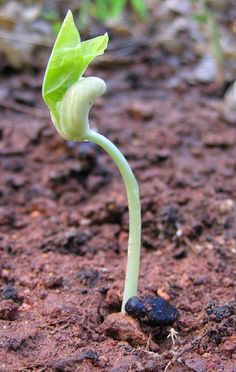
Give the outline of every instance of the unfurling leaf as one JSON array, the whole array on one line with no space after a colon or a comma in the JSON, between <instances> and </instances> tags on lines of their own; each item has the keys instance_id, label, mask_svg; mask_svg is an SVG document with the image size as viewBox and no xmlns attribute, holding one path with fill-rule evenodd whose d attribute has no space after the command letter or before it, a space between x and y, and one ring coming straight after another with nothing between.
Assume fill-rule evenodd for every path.
<instances>
[{"instance_id":1,"label":"unfurling leaf","mask_svg":"<svg viewBox=\"0 0 236 372\"><path fill-rule=\"evenodd\" d=\"M70 87L74 84L79 81L87 67L96 56L102 55L107 47L108 41L108 36L107 34L82 42L81 41L79 33L75 25L71 11L68 11L67 15L63 23L57 38L49 60L44 79L42 92L43 98L55 120L59 121L58 105Z\"/></svg>"}]
</instances>

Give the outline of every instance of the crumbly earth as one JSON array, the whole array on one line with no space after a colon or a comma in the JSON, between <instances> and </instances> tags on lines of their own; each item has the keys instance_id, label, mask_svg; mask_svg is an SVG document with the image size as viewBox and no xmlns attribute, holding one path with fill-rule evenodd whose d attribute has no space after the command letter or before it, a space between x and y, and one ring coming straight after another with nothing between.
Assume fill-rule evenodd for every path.
<instances>
[{"instance_id":1,"label":"crumbly earth","mask_svg":"<svg viewBox=\"0 0 236 372\"><path fill-rule=\"evenodd\" d=\"M213 86L192 86L185 83L171 84L172 69L155 50L148 59L147 51L132 61L122 61L115 69L108 63L105 70L89 71L107 80L108 92L93 109L90 124L111 139L122 151L130 163L139 181L142 206L143 230L139 294L144 295L158 294L176 306L180 313L179 320L171 327L150 329L141 327L132 320L118 321L113 315L112 326L106 325L110 315L119 311L124 282L128 233L128 215L126 195L121 178L113 163L101 149L90 143L77 144L64 142L55 131L40 96L41 74L8 74L2 80L2 88L7 90L7 104L1 104L0 143L1 168L0 243L0 371L110 371L114 372L137 371L159 371L236 372L236 339L235 264L236 242L236 131L223 120L221 113L221 100Z\"/></svg>"}]
</instances>

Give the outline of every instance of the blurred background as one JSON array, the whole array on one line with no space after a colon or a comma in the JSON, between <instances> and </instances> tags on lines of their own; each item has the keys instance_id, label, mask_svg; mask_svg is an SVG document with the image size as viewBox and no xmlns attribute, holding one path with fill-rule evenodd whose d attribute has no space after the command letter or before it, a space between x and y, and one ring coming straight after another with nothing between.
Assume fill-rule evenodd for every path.
<instances>
[{"instance_id":1,"label":"blurred background","mask_svg":"<svg viewBox=\"0 0 236 372\"><path fill-rule=\"evenodd\" d=\"M79 30L83 37L91 37L107 30L112 41L110 50L116 50L117 59L121 59L131 55L132 51L139 43L140 47L153 49L153 59L156 51L161 48L169 57L174 70L178 70L179 64L187 65L194 64L195 69L191 70L191 77L185 70L184 77L193 81L208 82L216 78L220 80L224 78L228 81L235 77L236 69L236 5L234 0L100 0L42 1L11 1L0 1L0 67L3 72L5 68L20 69L27 67L40 68L44 67L57 33L69 7L72 11Z\"/></svg>"},{"instance_id":2,"label":"blurred background","mask_svg":"<svg viewBox=\"0 0 236 372\"><path fill-rule=\"evenodd\" d=\"M144 60L153 64L166 62L169 68L168 74L170 87L176 87L180 82L185 81L191 84L200 83L205 84L215 82L220 89L220 96L233 83L236 73L236 5L234 0L102 0L40 1L16 1L0 1L0 70L2 74L22 70L30 70L35 72L44 70L54 41L66 12L70 8L74 15L76 23L83 39L98 35L107 31L110 37L109 52L99 59L98 63L114 68L121 65L125 65L135 61L135 56L141 52ZM8 92L6 88L2 87L0 95L0 102L7 96ZM235 93L231 94L229 106L235 106ZM226 114L229 121L235 121L235 115L231 113Z\"/></svg>"}]
</instances>

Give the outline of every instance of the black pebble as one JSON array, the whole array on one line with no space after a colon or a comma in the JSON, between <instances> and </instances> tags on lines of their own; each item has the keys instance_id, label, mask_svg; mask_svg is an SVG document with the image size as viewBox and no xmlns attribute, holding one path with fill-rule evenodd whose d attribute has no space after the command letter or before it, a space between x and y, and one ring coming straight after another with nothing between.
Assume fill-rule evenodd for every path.
<instances>
[{"instance_id":1,"label":"black pebble","mask_svg":"<svg viewBox=\"0 0 236 372\"><path fill-rule=\"evenodd\" d=\"M214 301L213 301L209 303L207 308L206 309L207 314L214 320L217 322L219 322L226 318L228 318L233 315L236 314L236 302L227 303L221 306Z\"/></svg>"},{"instance_id":2,"label":"black pebble","mask_svg":"<svg viewBox=\"0 0 236 372\"><path fill-rule=\"evenodd\" d=\"M179 313L177 309L172 305L162 298L155 296L147 296L142 298L134 296L130 298L127 302L125 306L125 310L128 314L142 323L152 326L158 326L171 325L178 317Z\"/></svg>"},{"instance_id":3,"label":"black pebble","mask_svg":"<svg viewBox=\"0 0 236 372\"><path fill-rule=\"evenodd\" d=\"M9 284L10 285L7 285L3 288L2 295L5 300L9 300L10 299L16 302L20 301L19 300L19 297L17 291L13 286Z\"/></svg>"}]
</instances>

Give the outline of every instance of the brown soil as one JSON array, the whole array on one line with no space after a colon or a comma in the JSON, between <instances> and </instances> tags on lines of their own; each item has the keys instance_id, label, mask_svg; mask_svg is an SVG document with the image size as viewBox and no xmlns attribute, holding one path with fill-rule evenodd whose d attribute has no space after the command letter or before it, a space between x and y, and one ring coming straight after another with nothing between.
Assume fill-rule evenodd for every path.
<instances>
[{"instance_id":1,"label":"brown soil","mask_svg":"<svg viewBox=\"0 0 236 372\"><path fill-rule=\"evenodd\" d=\"M96 71L97 76L105 78L109 93L101 99L92 113L91 124L117 144L129 161L139 181L141 194L143 225L142 253L139 294L159 294L179 308L180 318L172 327L178 332L174 344L169 336L171 327L149 329L127 322L127 331L131 336L122 336L126 330L125 320L121 318L119 330L113 331L104 324L110 314L119 311L124 281L128 232L128 217L126 195L120 176L113 163L101 149L89 143L77 144L65 143L54 130L40 96L41 76L12 74L2 80L2 89L8 89L8 103L2 104L0 133L1 177L0 236L0 371L176 371L235 371L236 347L235 258L236 244L236 130L221 119L220 99L214 96L214 87L192 86L182 83L171 89L169 78L172 72L168 64L152 57L148 60L138 59L134 62L121 65L113 71L108 64L106 71Z\"/></svg>"}]
</instances>

